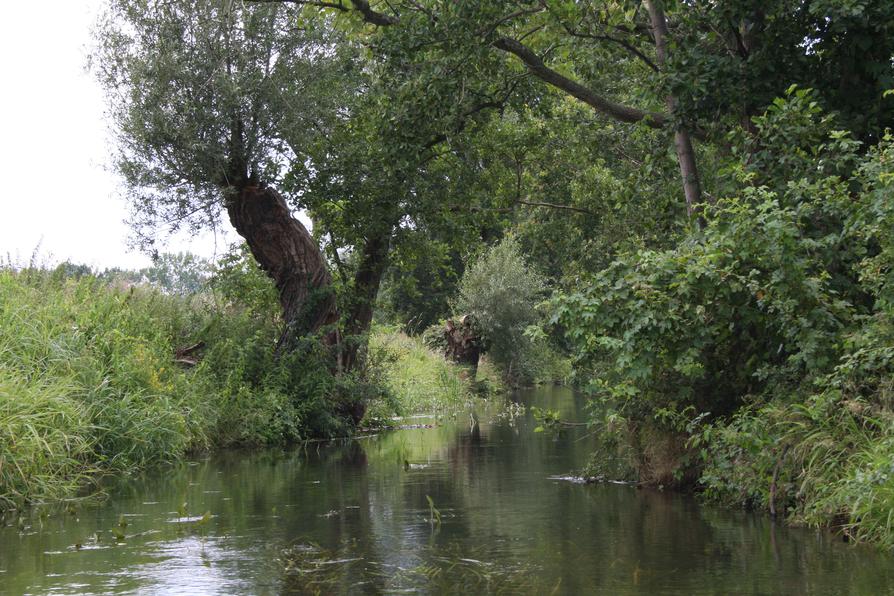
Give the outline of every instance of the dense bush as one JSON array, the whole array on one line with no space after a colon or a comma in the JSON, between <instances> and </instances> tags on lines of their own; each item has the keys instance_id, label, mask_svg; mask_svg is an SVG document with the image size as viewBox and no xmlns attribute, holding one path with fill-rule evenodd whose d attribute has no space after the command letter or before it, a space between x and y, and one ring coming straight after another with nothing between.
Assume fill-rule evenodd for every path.
<instances>
[{"instance_id":1,"label":"dense bush","mask_svg":"<svg viewBox=\"0 0 894 596\"><path fill-rule=\"evenodd\" d=\"M792 90L755 123L759 131L744 146L742 163L730 169L739 191L734 198L721 200L706 214L707 226L671 251L640 251L620 258L577 290L554 300L553 321L562 325L575 346L580 366L589 370L598 409L615 430L661 429L680 443L678 478L688 463L700 460L700 484L708 497L787 512L793 518L816 524L842 523L853 536L894 542L894 527L886 519L893 505L894 477L889 477L894 432L891 398L891 296L894 152L890 137L864 155L846 133L834 130L834 119L822 113L809 92Z\"/></svg>"}]
</instances>

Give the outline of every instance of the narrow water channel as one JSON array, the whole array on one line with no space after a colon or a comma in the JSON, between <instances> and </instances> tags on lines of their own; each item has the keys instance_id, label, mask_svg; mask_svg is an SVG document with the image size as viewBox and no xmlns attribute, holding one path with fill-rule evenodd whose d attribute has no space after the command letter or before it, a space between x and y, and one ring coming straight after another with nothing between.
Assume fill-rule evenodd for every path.
<instances>
[{"instance_id":1,"label":"narrow water channel","mask_svg":"<svg viewBox=\"0 0 894 596\"><path fill-rule=\"evenodd\" d=\"M616 485L580 485L550 478L574 471L584 463L595 445L585 429L573 429L558 436L532 432L536 424L529 412L511 419L495 408L465 414L431 428L406 429L352 441L281 451L221 453L141 478L116 481L106 502L65 515L0 529L0 594L301 594L306 593L713 594L894 594L894 559L867 548L844 545L823 532L783 528L764 517L704 506L689 497ZM560 410L564 419L584 419L583 400L565 388L542 388L518 394L520 403Z\"/></svg>"}]
</instances>

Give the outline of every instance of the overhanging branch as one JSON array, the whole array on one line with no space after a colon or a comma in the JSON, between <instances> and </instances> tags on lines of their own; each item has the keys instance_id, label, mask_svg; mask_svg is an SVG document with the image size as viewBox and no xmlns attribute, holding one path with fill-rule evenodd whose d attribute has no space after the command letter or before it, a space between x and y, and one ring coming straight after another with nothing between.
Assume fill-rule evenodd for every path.
<instances>
[{"instance_id":1,"label":"overhanging branch","mask_svg":"<svg viewBox=\"0 0 894 596\"><path fill-rule=\"evenodd\" d=\"M642 122L653 128L661 128L667 123L667 117L663 114L644 111L614 102L597 94L586 87L548 67L539 56L519 41L507 37L503 37L498 39L493 43L494 47L514 55L522 61L533 75L547 83L571 95L602 113L622 122L635 123Z\"/></svg>"},{"instance_id":2,"label":"overhanging branch","mask_svg":"<svg viewBox=\"0 0 894 596\"><path fill-rule=\"evenodd\" d=\"M668 117L662 113L648 112L614 102L597 94L592 90L548 67L538 55L519 41L508 37L500 37L492 45L496 48L516 56L522 61L533 75L547 83L569 94L604 114L622 122L633 123L642 122L653 128L663 128L668 121ZM359 13L365 22L379 26L389 26L398 24L401 20L396 16L376 11L372 8L367 0L350 0L350 6L340 2L331 2L324 0L250 0L256 2L275 2L331 8L344 12L355 11ZM514 12L511 17L518 16Z\"/></svg>"},{"instance_id":3,"label":"overhanging branch","mask_svg":"<svg viewBox=\"0 0 894 596\"><path fill-rule=\"evenodd\" d=\"M397 17L376 11L372 8L367 0L350 0L350 6L340 1L336 2L321 0L248 0L252 2L268 3L293 4L303 6L311 6L323 8L329 8L344 12L356 11L360 14L365 22L380 26L387 26L396 24L400 21Z\"/></svg>"}]
</instances>

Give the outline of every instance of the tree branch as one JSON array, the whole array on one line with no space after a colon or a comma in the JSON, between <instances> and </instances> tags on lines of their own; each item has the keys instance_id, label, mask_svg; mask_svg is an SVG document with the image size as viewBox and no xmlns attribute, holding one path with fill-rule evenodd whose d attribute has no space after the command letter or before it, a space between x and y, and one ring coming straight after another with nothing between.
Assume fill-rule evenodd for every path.
<instances>
[{"instance_id":1,"label":"tree branch","mask_svg":"<svg viewBox=\"0 0 894 596\"><path fill-rule=\"evenodd\" d=\"M522 200L514 200L515 204L571 211L577 212L592 216L598 215L591 211L582 208L566 205L544 202L538 202ZM448 207L451 212L457 212L466 211L474 213L485 211L499 213L510 213L516 210L512 207L490 207L471 205L454 205Z\"/></svg>"},{"instance_id":2,"label":"tree branch","mask_svg":"<svg viewBox=\"0 0 894 596\"><path fill-rule=\"evenodd\" d=\"M324 8L330 8L345 12L355 11L361 14L365 22L379 26L388 26L396 24L400 21L397 17L376 11L372 8L367 0L350 0L352 6L348 6L341 2L334 2L323 0L248 0L252 2L263 3L295 4L302 6L312 6Z\"/></svg>"},{"instance_id":3,"label":"tree branch","mask_svg":"<svg viewBox=\"0 0 894 596\"><path fill-rule=\"evenodd\" d=\"M667 117L663 114L644 111L614 102L597 94L591 90L548 67L537 54L521 43L514 39L504 37L498 39L493 43L494 47L514 55L522 61L533 75L547 83L571 95L602 113L622 122L634 123L642 122L653 128L661 128L667 123Z\"/></svg>"},{"instance_id":4,"label":"tree branch","mask_svg":"<svg viewBox=\"0 0 894 596\"><path fill-rule=\"evenodd\" d=\"M468 109L461 113L452 132L457 133L461 132L467 124L470 117L487 109L502 109L517 86L518 82L516 79L509 86L505 93L499 98L491 99L474 104ZM429 150L442 142L446 141L448 137L448 133L440 133L431 138L424 146L424 150Z\"/></svg>"},{"instance_id":5,"label":"tree branch","mask_svg":"<svg viewBox=\"0 0 894 596\"><path fill-rule=\"evenodd\" d=\"M327 233L330 241L327 246L330 248L330 253L335 265L337 271L342 282L346 287L349 283L344 267L343 263L338 253L338 250L333 233L327 229Z\"/></svg>"},{"instance_id":6,"label":"tree branch","mask_svg":"<svg viewBox=\"0 0 894 596\"><path fill-rule=\"evenodd\" d=\"M534 8L532 9L521 9L512 13L508 14L489 25L479 32L478 34L486 37L494 33L499 26L520 16L524 16L538 13L543 11L543 8Z\"/></svg>"},{"instance_id":7,"label":"tree branch","mask_svg":"<svg viewBox=\"0 0 894 596\"><path fill-rule=\"evenodd\" d=\"M249 0L250 2L259 3L268 3L291 4L306 6L313 6L323 8L332 8L344 12L351 10L341 2L331 2L320 0Z\"/></svg>"},{"instance_id":8,"label":"tree branch","mask_svg":"<svg viewBox=\"0 0 894 596\"><path fill-rule=\"evenodd\" d=\"M363 16L363 20L368 23L380 26L389 26L399 23L399 18L373 10L370 6L368 0L350 0L356 10Z\"/></svg>"},{"instance_id":9,"label":"tree branch","mask_svg":"<svg viewBox=\"0 0 894 596\"><path fill-rule=\"evenodd\" d=\"M517 199L516 202L523 205L549 208L563 210L569 210L593 216L595 216L595 213L586 209L573 206L544 202L539 202Z\"/></svg>"},{"instance_id":10,"label":"tree branch","mask_svg":"<svg viewBox=\"0 0 894 596\"><path fill-rule=\"evenodd\" d=\"M684 125L678 124L675 131L675 148L681 173L687 206L687 211L690 216L698 215L699 226L703 225L703 219L700 215L702 198L696 158L689 131ZM662 7L654 0L644 0L649 14L656 50L656 56L659 66L663 68L666 62L668 53L667 42L669 35L666 17ZM677 105L677 98L670 93L667 98L667 105L670 113L675 113Z\"/></svg>"},{"instance_id":11,"label":"tree branch","mask_svg":"<svg viewBox=\"0 0 894 596\"><path fill-rule=\"evenodd\" d=\"M563 21L559 21L568 34L574 37L604 41L612 42L619 45L638 58L647 66L655 72L659 72L658 66L647 56L631 44L625 40L605 35L601 35L579 32Z\"/></svg>"},{"instance_id":12,"label":"tree branch","mask_svg":"<svg viewBox=\"0 0 894 596\"><path fill-rule=\"evenodd\" d=\"M496 39L492 46L512 54L521 59L531 73L545 82L571 95L602 113L622 122L634 123L642 122L653 128L663 128L668 119L664 114L644 111L614 102L597 94L591 90L548 67L539 56L517 40L506 37ZM366 0L350 0L353 9L340 2L328 2L324 0L250 0L256 2L276 2L328 7L346 12L352 10L359 12L365 22L380 26L396 25L400 22L398 17L375 11ZM509 17L513 18L522 14L512 13Z\"/></svg>"}]
</instances>

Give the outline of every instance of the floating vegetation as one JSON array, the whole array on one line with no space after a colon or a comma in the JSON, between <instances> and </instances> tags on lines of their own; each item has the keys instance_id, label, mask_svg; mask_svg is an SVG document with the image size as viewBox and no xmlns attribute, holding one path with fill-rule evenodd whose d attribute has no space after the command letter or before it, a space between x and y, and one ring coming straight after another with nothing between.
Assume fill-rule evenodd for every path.
<instances>
[{"instance_id":1,"label":"floating vegetation","mask_svg":"<svg viewBox=\"0 0 894 596\"><path fill-rule=\"evenodd\" d=\"M493 423L505 421L511 426L515 426L517 420L525 415L526 411L525 405L521 403L509 400L505 401L505 407L495 414L491 422Z\"/></svg>"},{"instance_id":2,"label":"floating vegetation","mask_svg":"<svg viewBox=\"0 0 894 596\"><path fill-rule=\"evenodd\" d=\"M315 543L299 543L285 550L282 555L283 579L281 594L325 594L339 592L397 593L401 592L497 594L552 594L560 586L558 578L545 577L542 569L535 563L510 563L503 559L498 563L490 560L493 556L485 546L470 548L465 545L423 546L398 563L378 560L362 550L356 541L348 541L335 549L327 549Z\"/></svg>"},{"instance_id":3,"label":"floating vegetation","mask_svg":"<svg viewBox=\"0 0 894 596\"><path fill-rule=\"evenodd\" d=\"M429 524L436 525L440 526L441 522L441 512L435 507L433 499L429 495L425 495L429 506Z\"/></svg>"},{"instance_id":4,"label":"floating vegetation","mask_svg":"<svg viewBox=\"0 0 894 596\"><path fill-rule=\"evenodd\" d=\"M628 486L635 486L640 484L634 481L611 479L601 475L597 476L563 475L556 475L547 477L548 480L567 482L577 484L594 484L601 483L614 484Z\"/></svg>"}]
</instances>

